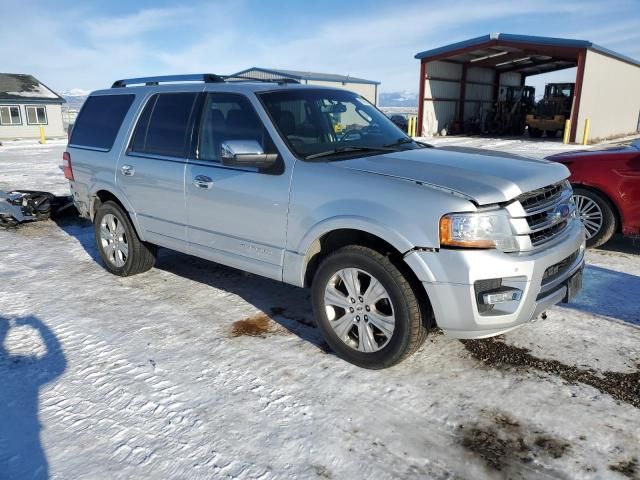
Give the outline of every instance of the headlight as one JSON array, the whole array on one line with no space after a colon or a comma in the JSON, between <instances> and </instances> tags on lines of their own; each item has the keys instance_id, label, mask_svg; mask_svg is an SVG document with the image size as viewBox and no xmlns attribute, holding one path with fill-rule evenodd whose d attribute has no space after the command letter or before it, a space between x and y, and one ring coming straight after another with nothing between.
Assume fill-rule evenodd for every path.
<instances>
[{"instance_id":1,"label":"headlight","mask_svg":"<svg viewBox=\"0 0 640 480\"><path fill-rule=\"evenodd\" d=\"M508 215L504 210L489 211L491 212L449 214L442 217L440 221L440 245L447 246L474 248L494 248L504 251L518 251L518 245L512 231Z\"/></svg>"}]
</instances>

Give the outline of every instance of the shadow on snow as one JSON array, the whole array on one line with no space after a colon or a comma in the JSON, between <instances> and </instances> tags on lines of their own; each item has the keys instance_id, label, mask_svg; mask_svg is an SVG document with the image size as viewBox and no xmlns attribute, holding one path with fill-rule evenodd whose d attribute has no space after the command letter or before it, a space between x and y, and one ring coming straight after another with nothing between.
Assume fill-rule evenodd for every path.
<instances>
[{"instance_id":1,"label":"shadow on snow","mask_svg":"<svg viewBox=\"0 0 640 480\"><path fill-rule=\"evenodd\" d=\"M571 303L561 305L564 307L614 318L630 324L640 325L640 277L633 275L596 266L587 265L584 272L583 289L580 293Z\"/></svg>"},{"instance_id":2,"label":"shadow on snow","mask_svg":"<svg viewBox=\"0 0 640 480\"><path fill-rule=\"evenodd\" d=\"M246 273L236 269L203 259L167 249L159 248L155 269L169 272L182 277L238 296L302 339L316 346L326 352L327 346L315 326L310 306L309 291L260 276ZM91 258L104 268L104 264L96 247L94 233L91 222L76 219L56 221L60 228L79 242ZM214 307L212 313L216 312Z\"/></svg>"},{"instance_id":3,"label":"shadow on snow","mask_svg":"<svg viewBox=\"0 0 640 480\"><path fill-rule=\"evenodd\" d=\"M66 361L61 345L51 330L37 317L31 316L11 319L0 316L0 477L11 479L48 479L48 462L41 443L40 432L41 427L38 414L39 394L41 387L53 381L66 370ZM9 353L7 341L12 328L30 327L39 334L46 348L46 352L43 356L15 354Z\"/></svg>"}]
</instances>

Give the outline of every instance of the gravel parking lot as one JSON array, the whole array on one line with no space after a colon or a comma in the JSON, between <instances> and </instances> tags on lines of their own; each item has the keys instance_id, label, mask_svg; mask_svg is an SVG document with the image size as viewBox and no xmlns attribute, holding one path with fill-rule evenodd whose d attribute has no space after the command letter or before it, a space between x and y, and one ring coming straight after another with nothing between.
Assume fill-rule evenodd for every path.
<instances>
[{"instance_id":1,"label":"gravel parking lot","mask_svg":"<svg viewBox=\"0 0 640 480\"><path fill-rule=\"evenodd\" d=\"M370 372L345 363L330 353L313 324L307 291L163 249L154 270L128 279L112 276L101 267L91 224L73 217L0 231L0 472L14 472L18 478L148 478L594 478L640 478L640 254L631 240L617 240L606 248L588 252L583 291L572 305L551 308L546 318L495 339L460 342L434 332L416 355L393 369ZM44 145L23 141L0 146L0 189L25 188L67 193L69 187L59 168L65 141L52 141ZM489 142L449 137L432 143L497 149L542 157L569 147L560 144L505 140Z\"/></svg>"}]
</instances>

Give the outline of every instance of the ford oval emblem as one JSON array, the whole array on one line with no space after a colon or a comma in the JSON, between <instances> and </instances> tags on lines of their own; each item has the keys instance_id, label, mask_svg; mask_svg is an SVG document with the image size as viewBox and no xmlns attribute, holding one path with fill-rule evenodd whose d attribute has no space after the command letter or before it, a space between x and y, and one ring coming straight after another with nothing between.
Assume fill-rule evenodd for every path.
<instances>
[{"instance_id":1,"label":"ford oval emblem","mask_svg":"<svg viewBox=\"0 0 640 480\"><path fill-rule=\"evenodd\" d=\"M571 210L569 205L567 204L559 204L554 210L552 215L553 217L554 222L558 222L567 218L570 214Z\"/></svg>"}]
</instances>

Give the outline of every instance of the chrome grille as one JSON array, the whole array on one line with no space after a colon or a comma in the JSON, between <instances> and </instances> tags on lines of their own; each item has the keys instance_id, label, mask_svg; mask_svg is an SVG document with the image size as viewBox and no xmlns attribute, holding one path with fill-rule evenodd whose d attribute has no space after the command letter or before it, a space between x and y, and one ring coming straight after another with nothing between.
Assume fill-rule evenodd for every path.
<instances>
[{"instance_id":1,"label":"chrome grille","mask_svg":"<svg viewBox=\"0 0 640 480\"><path fill-rule=\"evenodd\" d=\"M559 183L523 194L518 198L522 206L528 214L534 214L539 211L544 209L548 205L552 204L560 197L563 190L563 184Z\"/></svg>"},{"instance_id":2,"label":"chrome grille","mask_svg":"<svg viewBox=\"0 0 640 480\"><path fill-rule=\"evenodd\" d=\"M535 232L530 235L532 246L536 247L551 240L567 228L567 222L566 220L554 225L550 227Z\"/></svg>"},{"instance_id":3,"label":"chrome grille","mask_svg":"<svg viewBox=\"0 0 640 480\"><path fill-rule=\"evenodd\" d=\"M529 230L528 235L534 249L540 247L558 237L567 229L569 222L574 217L574 209L571 198L572 192L570 185L566 182L561 182L523 194L517 198L524 211ZM570 214L564 217L559 216L558 207L564 204L570 204Z\"/></svg>"}]
</instances>

